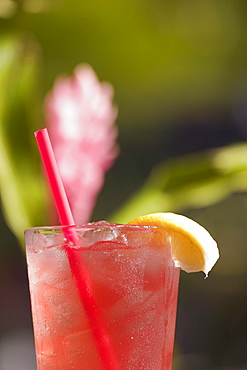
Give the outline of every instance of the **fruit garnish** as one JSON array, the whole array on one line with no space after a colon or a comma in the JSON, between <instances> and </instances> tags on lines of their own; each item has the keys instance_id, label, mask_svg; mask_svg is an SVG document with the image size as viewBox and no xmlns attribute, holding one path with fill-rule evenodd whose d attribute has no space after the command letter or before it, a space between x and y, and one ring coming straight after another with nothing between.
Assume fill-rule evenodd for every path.
<instances>
[{"instance_id":1,"label":"fruit garnish","mask_svg":"<svg viewBox=\"0 0 247 370\"><path fill-rule=\"evenodd\" d=\"M155 226L161 229L161 233L156 234L163 239L156 244L160 246L169 243L171 247L171 254L176 266L187 272L192 272L203 271L207 277L209 272L219 258L219 251L216 242L205 228L193 220L182 215L171 213L154 213L138 217L128 223L134 225L140 225Z\"/></svg>"}]
</instances>

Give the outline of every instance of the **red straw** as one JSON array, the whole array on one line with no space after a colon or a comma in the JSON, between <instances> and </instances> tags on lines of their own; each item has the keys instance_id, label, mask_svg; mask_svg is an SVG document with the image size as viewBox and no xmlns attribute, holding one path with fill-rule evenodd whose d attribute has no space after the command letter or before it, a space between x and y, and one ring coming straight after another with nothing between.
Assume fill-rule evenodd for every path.
<instances>
[{"instance_id":1,"label":"red straw","mask_svg":"<svg viewBox=\"0 0 247 370\"><path fill-rule=\"evenodd\" d=\"M73 248L66 247L67 254L69 261L71 270L77 284L78 291L83 305L84 310L89 322L94 337L98 352L105 370L115 370L119 369L107 332L102 321L101 316L92 291L90 279L86 267ZM39 149L46 172L54 199L61 224L66 226L75 224L64 188L57 166L47 129L43 129L35 132L35 136ZM63 231L67 240L75 245L80 245L80 242L74 228L63 227Z\"/></svg>"}]
</instances>

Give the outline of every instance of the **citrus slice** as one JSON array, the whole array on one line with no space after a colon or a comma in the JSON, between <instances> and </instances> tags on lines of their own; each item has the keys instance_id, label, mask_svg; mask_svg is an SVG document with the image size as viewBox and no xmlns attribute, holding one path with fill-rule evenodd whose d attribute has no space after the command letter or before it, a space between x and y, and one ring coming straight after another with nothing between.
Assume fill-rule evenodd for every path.
<instances>
[{"instance_id":1,"label":"citrus slice","mask_svg":"<svg viewBox=\"0 0 247 370\"><path fill-rule=\"evenodd\" d=\"M156 213L138 217L128 223L136 226L137 225L158 226L162 232L156 235L162 235L162 241L157 244L160 245L165 245L165 243L169 242L171 249L171 254L176 266L187 272L192 272L203 271L207 277L209 272L219 258L219 251L216 242L205 228L194 221L182 215L171 213Z\"/></svg>"}]
</instances>

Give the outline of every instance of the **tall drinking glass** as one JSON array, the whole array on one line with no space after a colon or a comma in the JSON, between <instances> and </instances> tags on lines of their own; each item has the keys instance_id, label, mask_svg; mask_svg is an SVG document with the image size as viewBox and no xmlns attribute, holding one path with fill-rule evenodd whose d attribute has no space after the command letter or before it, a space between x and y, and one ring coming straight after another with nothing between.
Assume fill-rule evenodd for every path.
<instances>
[{"instance_id":1,"label":"tall drinking glass","mask_svg":"<svg viewBox=\"0 0 247 370\"><path fill-rule=\"evenodd\" d=\"M118 225L104 222L68 227L78 234L80 245L75 246L64 238L64 227L31 228L25 231L25 237L35 341L38 370L108 370L103 367L92 332L97 329L89 325L68 260L66 250L71 247L88 271L95 300L120 370L170 370L172 366L179 274L179 268L174 267L169 244L161 245L162 238L158 227L148 226Z\"/></svg>"}]
</instances>

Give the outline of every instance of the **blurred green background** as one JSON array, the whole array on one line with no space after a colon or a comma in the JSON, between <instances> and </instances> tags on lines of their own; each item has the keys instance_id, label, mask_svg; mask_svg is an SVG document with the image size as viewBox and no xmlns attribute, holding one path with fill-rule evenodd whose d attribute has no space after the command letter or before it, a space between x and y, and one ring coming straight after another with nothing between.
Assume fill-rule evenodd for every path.
<instances>
[{"instance_id":1,"label":"blurred green background","mask_svg":"<svg viewBox=\"0 0 247 370\"><path fill-rule=\"evenodd\" d=\"M245 0L176 0L168 2L163 0L96 0L88 2L80 0L0 0L0 189L1 193L0 242L0 370L31 370L35 368L25 257L21 247L22 232L25 227L48 223L43 204L45 190L42 181L40 163L32 132L44 127L43 100L59 74L71 75L76 65L86 62L92 66L101 80L109 81L115 88L115 101L119 109L118 119L120 155L108 174L93 215L93 220L106 219L122 222L150 211L174 211L187 215L205 226L218 242L222 256L206 281L201 274L181 274L181 280L174 364L174 370L224 370L247 369L247 290L246 286L247 274L247 205L246 201L247 179L247 23L247 5Z\"/></svg>"}]
</instances>

